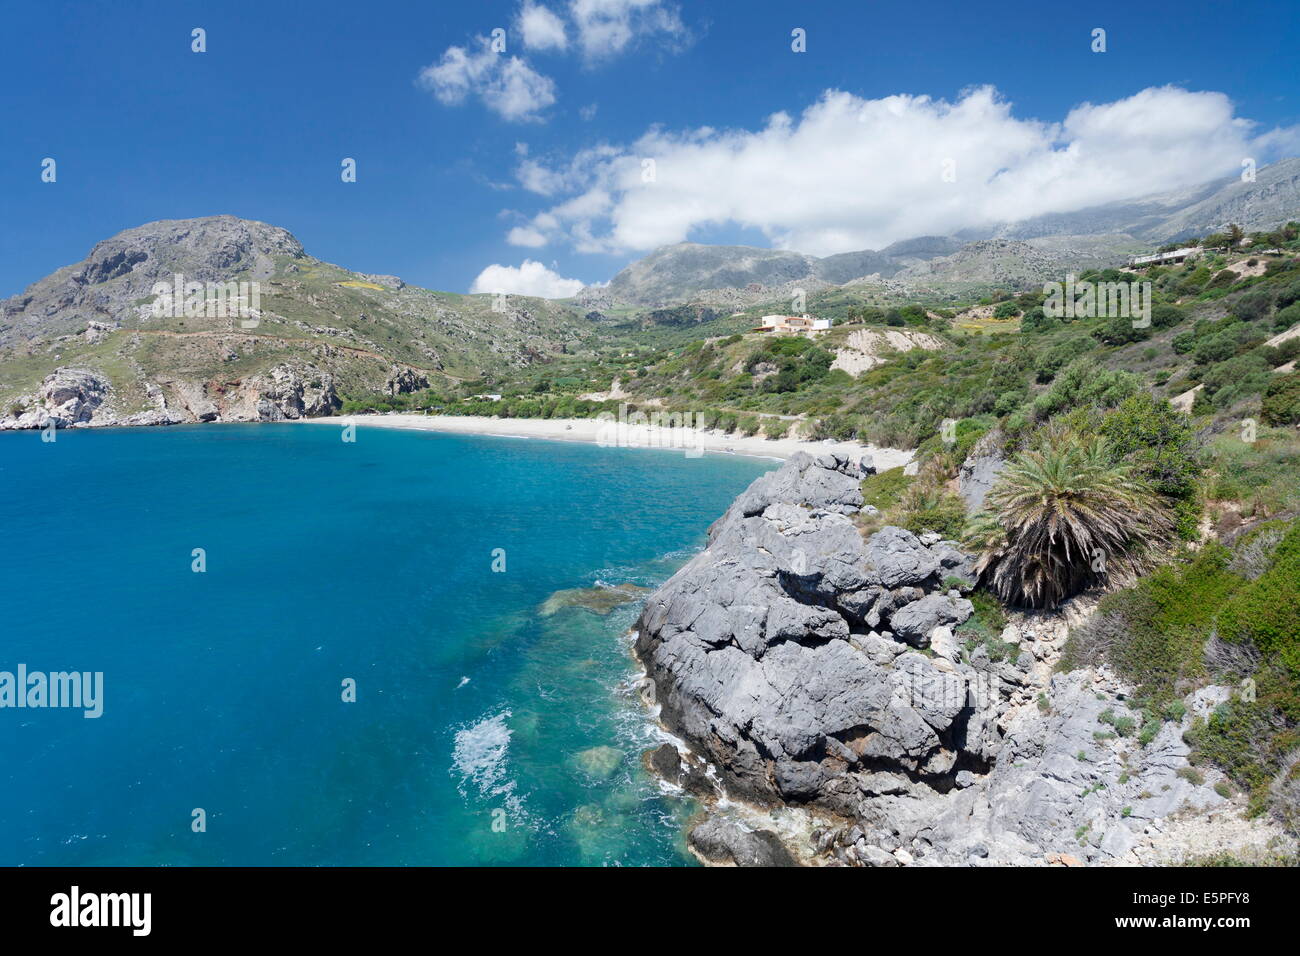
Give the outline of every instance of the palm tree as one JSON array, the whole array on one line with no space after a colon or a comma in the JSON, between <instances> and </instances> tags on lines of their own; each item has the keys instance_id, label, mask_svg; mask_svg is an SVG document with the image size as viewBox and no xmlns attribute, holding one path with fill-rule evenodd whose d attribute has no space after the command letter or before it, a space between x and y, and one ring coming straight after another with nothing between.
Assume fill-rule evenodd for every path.
<instances>
[{"instance_id":1,"label":"palm tree","mask_svg":"<svg viewBox=\"0 0 1300 956\"><path fill-rule=\"evenodd\" d=\"M1172 526L1157 497L1124 463L1116 463L1103 439L1060 429L1049 429L1041 448L1019 454L1008 465L985 500L986 510L972 524L971 541L982 550L975 569L986 585L1005 603L1047 609L1092 585L1128 582L1151 565L1153 546L1166 541Z\"/></svg>"}]
</instances>

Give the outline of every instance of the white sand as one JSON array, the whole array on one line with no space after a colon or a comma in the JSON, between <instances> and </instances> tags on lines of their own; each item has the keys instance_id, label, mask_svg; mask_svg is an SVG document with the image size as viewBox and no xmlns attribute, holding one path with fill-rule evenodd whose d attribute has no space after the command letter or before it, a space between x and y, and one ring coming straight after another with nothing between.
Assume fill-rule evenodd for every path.
<instances>
[{"instance_id":1,"label":"white sand","mask_svg":"<svg viewBox=\"0 0 1300 956\"><path fill-rule=\"evenodd\" d=\"M305 419L304 423L341 427L352 421L359 430L372 427L425 430L449 433L598 443L609 446L670 449L694 457L710 452L779 459L790 458L796 451L806 451L814 455L831 450L842 452L856 461L869 454L878 472L905 465L913 458L913 452L849 442L830 441L816 442L793 439L768 440L760 436L743 437L695 428L664 428L648 425L620 425L595 419L506 419L482 416L442 416L414 414L376 414Z\"/></svg>"}]
</instances>

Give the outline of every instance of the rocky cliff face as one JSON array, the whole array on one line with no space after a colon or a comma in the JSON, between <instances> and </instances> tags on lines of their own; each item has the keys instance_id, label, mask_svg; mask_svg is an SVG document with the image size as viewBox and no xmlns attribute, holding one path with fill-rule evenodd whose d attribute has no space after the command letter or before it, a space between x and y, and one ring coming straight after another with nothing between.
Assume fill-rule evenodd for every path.
<instances>
[{"instance_id":1,"label":"rocky cliff face","mask_svg":"<svg viewBox=\"0 0 1300 956\"><path fill-rule=\"evenodd\" d=\"M203 422L272 422L333 414L340 405L332 375L312 366L282 364L213 393L202 383L165 379L161 384L149 383L150 409L124 414L114 405L112 385L104 374L92 368L60 367L47 377L35 395L23 395L0 412L0 430L117 426L156 425Z\"/></svg>"},{"instance_id":2,"label":"rocky cliff face","mask_svg":"<svg viewBox=\"0 0 1300 956\"><path fill-rule=\"evenodd\" d=\"M883 770L944 786L960 768L981 768L989 756L986 718L973 707L967 688L974 671L958 659L950 628L969 618L972 605L944 582L972 583L969 558L935 536L924 542L903 529L887 528L865 542L849 516L861 507L859 466L829 454L815 459L801 452L779 470L758 480L711 529L709 546L649 600L638 626L637 652L647 667L665 722L717 763L729 788L754 800L811 803L851 813Z\"/></svg>"},{"instance_id":3,"label":"rocky cliff face","mask_svg":"<svg viewBox=\"0 0 1300 956\"><path fill-rule=\"evenodd\" d=\"M176 272L184 275L187 281L227 281L235 274L250 280L266 280L274 274L277 259L304 259L303 247L293 235L281 228L228 215L200 219L159 221L126 230L96 244L83 262L62 268L27 288L23 294L0 303L0 346L38 335L79 333L94 319L113 324L135 312L137 302L148 298L155 283L171 283Z\"/></svg>"},{"instance_id":4,"label":"rocky cliff face","mask_svg":"<svg viewBox=\"0 0 1300 956\"><path fill-rule=\"evenodd\" d=\"M1203 702L1189 697L1189 715L1140 740L1129 730L1143 720L1125 704L1130 690L1105 670L1053 673L1070 627L1085 617L1091 603L1078 598L1058 611L1016 615L1000 635L957 630L971 615L972 561L954 543L888 526L865 541L851 518L861 507L859 467L838 456L800 454L753 484L710 529L708 546L650 598L638 622L634 649L647 671L646 693L663 720L692 750L679 760L660 747L646 764L673 783L707 798L710 762L728 794L766 807L802 807L833 822L811 831L793 856L834 865L1139 863L1165 858L1164 834L1174 813L1231 811L1216 770L1190 772L1182 734ZM692 845L704 860L774 865L770 832L730 819L725 826L705 821L692 830Z\"/></svg>"}]
</instances>

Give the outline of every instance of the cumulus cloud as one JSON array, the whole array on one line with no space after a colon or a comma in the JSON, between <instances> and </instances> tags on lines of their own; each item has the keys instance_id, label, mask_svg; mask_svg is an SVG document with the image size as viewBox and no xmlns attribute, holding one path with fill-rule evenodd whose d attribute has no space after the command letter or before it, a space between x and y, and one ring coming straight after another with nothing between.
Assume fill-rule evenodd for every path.
<instances>
[{"instance_id":1,"label":"cumulus cloud","mask_svg":"<svg viewBox=\"0 0 1300 956\"><path fill-rule=\"evenodd\" d=\"M578 44L587 60L598 60L620 54L637 39L657 35L680 46L689 40L689 34L681 19L677 8L660 0L570 0L569 11L577 32Z\"/></svg>"},{"instance_id":2,"label":"cumulus cloud","mask_svg":"<svg viewBox=\"0 0 1300 956\"><path fill-rule=\"evenodd\" d=\"M487 267L476 277L470 289L470 293L498 293L549 298L566 298L577 294L585 286L581 280L564 278L539 262L527 259L518 267L494 264Z\"/></svg>"},{"instance_id":3,"label":"cumulus cloud","mask_svg":"<svg viewBox=\"0 0 1300 956\"><path fill-rule=\"evenodd\" d=\"M479 37L476 50L454 45L447 49L438 62L421 70L416 82L446 105L459 105L471 96L476 96L490 109L504 119L512 121L536 120L540 111L556 102L555 84L550 78L537 72L522 59L494 52L489 38Z\"/></svg>"},{"instance_id":4,"label":"cumulus cloud","mask_svg":"<svg viewBox=\"0 0 1300 956\"><path fill-rule=\"evenodd\" d=\"M1011 104L990 87L970 89L953 102L908 94L867 100L841 91L828 91L796 117L777 112L760 130L649 130L633 144L584 149L566 162L547 166L533 159L515 171L522 186L557 202L530 221L530 230L588 253L641 251L686 239L701 226L731 225L759 229L773 245L821 255L883 246L900 239L1068 211L1196 184L1240 169L1242 159L1295 136L1293 130L1257 134L1251 121L1237 117L1226 95L1168 87L1150 88L1112 103L1082 103L1057 122L1016 117Z\"/></svg>"},{"instance_id":5,"label":"cumulus cloud","mask_svg":"<svg viewBox=\"0 0 1300 956\"><path fill-rule=\"evenodd\" d=\"M522 37L525 47L531 50L564 50L569 43L563 20L546 6L526 0L518 13L516 20L517 29Z\"/></svg>"},{"instance_id":6,"label":"cumulus cloud","mask_svg":"<svg viewBox=\"0 0 1300 956\"><path fill-rule=\"evenodd\" d=\"M536 52L563 52L569 48L569 29L574 30L578 46L588 64L617 55L643 37L659 35L680 49L691 39L676 8L661 0L570 0L568 7L569 24L548 6L535 0L523 0L514 19L514 32L526 50ZM505 54L504 30L496 30L499 42L479 36L470 47L450 46L437 62L421 69L416 83L447 105L458 105L475 96L502 118L511 121L540 121L542 111L557 101L555 81L535 69L526 59ZM595 105L582 109L583 119L594 117Z\"/></svg>"}]
</instances>

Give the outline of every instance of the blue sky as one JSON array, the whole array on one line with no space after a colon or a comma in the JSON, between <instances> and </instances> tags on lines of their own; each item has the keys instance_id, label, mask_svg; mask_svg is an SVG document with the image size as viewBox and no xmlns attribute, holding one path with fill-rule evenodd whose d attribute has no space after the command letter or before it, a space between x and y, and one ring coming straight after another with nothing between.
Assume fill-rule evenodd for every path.
<instances>
[{"instance_id":1,"label":"blue sky","mask_svg":"<svg viewBox=\"0 0 1300 956\"><path fill-rule=\"evenodd\" d=\"M362 271L395 273L414 284L465 292L486 267L536 262L535 276L600 282L660 241L692 240L788 246L822 254L1000 218L1145 193L1154 184L1191 182L1233 172L1244 155L1263 162L1297 152L1299 15L1288 2L1134 4L791 2L673 4L658 0L554 0L462 3L122 2L110 4L10 3L0 41L0 296L11 295L119 230L152 220L228 213L285 226L317 257ZM477 39L505 29L505 53L483 53ZM357 183L340 182L342 158L357 159ZM206 29L207 52L191 53L192 28ZM57 183L42 183L43 158L57 159ZM938 170L950 159L957 171L946 193ZM1090 50L1095 27L1106 29L1106 53ZM794 28L806 30L806 53L791 51ZM1102 106L1056 128L1084 102ZM638 177L654 158L657 180Z\"/></svg>"}]
</instances>

